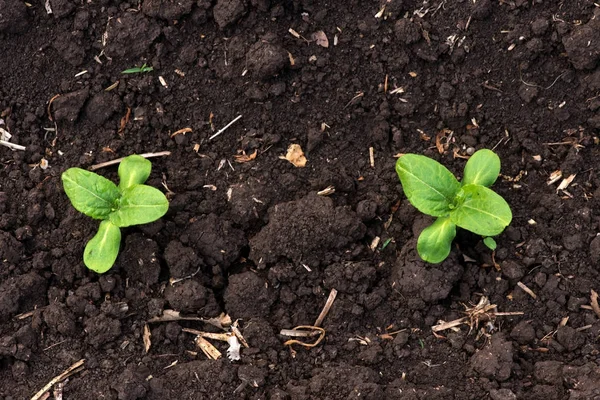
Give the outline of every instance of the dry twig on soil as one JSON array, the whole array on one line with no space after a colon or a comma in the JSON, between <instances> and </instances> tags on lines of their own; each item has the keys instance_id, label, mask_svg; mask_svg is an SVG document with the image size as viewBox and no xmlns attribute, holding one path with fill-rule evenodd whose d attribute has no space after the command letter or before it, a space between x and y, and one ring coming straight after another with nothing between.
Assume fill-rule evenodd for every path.
<instances>
[{"instance_id":1,"label":"dry twig on soil","mask_svg":"<svg viewBox=\"0 0 600 400\"><path fill-rule=\"evenodd\" d=\"M314 324L314 326L318 327L320 326L327 315L337 295L337 291L336 289L332 289L329 295L325 305L323 309Z\"/></svg>"},{"instance_id":2,"label":"dry twig on soil","mask_svg":"<svg viewBox=\"0 0 600 400\"><path fill-rule=\"evenodd\" d=\"M209 141L213 139L222 133L232 125L238 120L243 117L241 116L243 115L239 115L224 127L213 135L209 137Z\"/></svg>"},{"instance_id":3,"label":"dry twig on soil","mask_svg":"<svg viewBox=\"0 0 600 400\"><path fill-rule=\"evenodd\" d=\"M494 321L497 316L508 316L523 315L523 312L498 312L496 304L490 304L489 300L486 296L482 296L477 305L470 307L465 306L465 312L466 316L453 321L441 323L432 327L433 333L456 327L463 324L468 324L470 328L470 331L478 326L481 321Z\"/></svg>"},{"instance_id":4,"label":"dry twig on soil","mask_svg":"<svg viewBox=\"0 0 600 400\"><path fill-rule=\"evenodd\" d=\"M93 165L89 168L90 171L94 171L101 168L117 164L118 164L126 157L123 157L109 161ZM169 151L160 151L162 152L149 153L139 154L139 156L146 158L158 157L163 156L168 156L172 153Z\"/></svg>"},{"instance_id":5,"label":"dry twig on soil","mask_svg":"<svg viewBox=\"0 0 600 400\"><path fill-rule=\"evenodd\" d=\"M49 382L39 391L30 399L33 400L38 400L47 392L52 388L52 386L62 381L68 377L82 370L85 359L82 359L72 365L63 372L54 378Z\"/></svg>"}]
</instances>

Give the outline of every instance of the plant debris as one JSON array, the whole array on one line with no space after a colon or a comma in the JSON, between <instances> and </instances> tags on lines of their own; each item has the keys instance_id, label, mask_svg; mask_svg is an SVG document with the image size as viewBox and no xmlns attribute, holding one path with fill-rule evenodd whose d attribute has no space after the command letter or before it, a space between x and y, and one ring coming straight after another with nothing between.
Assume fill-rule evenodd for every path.
<instances>
[{"instance_id":1,"label":"plant debris","mask_svg":"<svg viewBox=\"0 0 600 400\"><path fill-rule=\"evenodd\" d=\"M302 168L306 166L307 160L304 154L300 145L296 144L291 144L288 148L287 152L285 156L279 156L280 159L284 159L290 162L296 167Z\"/></svg>"},{"instance_id":2,"label":"plant debris","mask_svg":"<svg viewBox=\"0 0 600 400\"><path fill-rule=\"evenodd\" d=\"M470 331L478 327L480 322L485 321L489 321L493 322L497 316L506 316L523 315L523 312L497 312L497 306L489 303L489 298L485 296L482 296L477 305L471 307L464 305L466 316L450 322L442 322L432 327L433 333L453 328L465 324L470 326L469 332Z\"/></svg>"},{"instance_id":3,"label":"plant debris","mask_svg":"<svg viewBox=\"0 0 600 400\"><path fill-rule=\"evenodd\" d=\"M72 375L79 372L84 369L83 365L86 359L81 359L72 365L63 372L54 378L49 382L39 391L30 399L33 400L39 400L56 384L62 381Z\"/></svg>"},{"instance_id":4,"label":"plant debris","mask_svg":"<svg viewBox=\"0 0 600 400\"><path fill-rule=\"evenodd\" d=\"M312 40L318 45L322 47L327 48L329 47L329 42L327 37L325 33L321 30L320 31L314 32L311 36Z\"/></svg>"},{"instance_id":5,"label":"plant debris","mask_svg":"<svg viewBox=\"0 0 600 400\"><path fill-rule=\"evenodd\" d=\"M251 161L255 159L257 155L257 150L256 150L251 154L247 155L245 151L241 150L239 150L237 155L234 155L234 160L238 163L245 163Z\"/></svg>"}]
</instances>

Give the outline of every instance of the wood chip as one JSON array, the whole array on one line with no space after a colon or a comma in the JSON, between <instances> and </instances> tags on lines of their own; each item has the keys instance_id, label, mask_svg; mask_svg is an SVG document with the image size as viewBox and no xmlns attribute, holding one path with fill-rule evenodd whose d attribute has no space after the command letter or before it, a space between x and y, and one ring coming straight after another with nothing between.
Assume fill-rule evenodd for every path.
<instances>
[{"instance_id":1,"label":"wood chip","mask_svg":"<svg viewBox=\"0 0 600 400\"><path fill-rule=\"evenodd\" d=\"M332 194L335 193L335 187L333 186L328 186L328 187L324 189L317 192L317 195L323 196L327 196Z\"/></svg>"},{"instance_id":2,"label":"wood chip","mask_svg":"<svg viewBox=\"0 0 600 400\"><path fill-rule=\"evenodd\" d=\"M562 178L562 171L560 170L555 170L557 171L552 172L549 177L546 183L548 184L546 185L551 185L556 182Z\"/></svg>"},{"instance_id":3,"label":"wood chip","mask_svg":"<svg viewBox=\"0 0 600 400\"><path fill-rule=\"evenodd\" d=\"M298 39L301 38L301 35L293 29L291 28L289 28L288 32L293 36Z\"/></svg>"},{"instance_id":4,"label":"wood chip","mask_svg":"<svg viewBox=\"0 0 600 400\"><path fill-rule=\"evenodd\" d=\"M312 40L318 45L322 47L327 48L329 47L329 42L327 37L325 33L321 30L321 31L314 32L311 36Z\"/></svg>"},{"instance_id":5,"label":"wood chip","mask_svg":"<svg viewBox=\"0 0 600 400\"><path fill-rule=\"evenodd\" d=\"M522 282L518 282L517 285L534 299L537 299L537 295L529 288L524 284Z\"/></svg>"},{"instance_id":6,"label":"wood chip","mask_svg":"<svg viewBox=\"0 0 600 400\"><path fill-rule=\"evenodd\" d=\"M296 144L291 144L288 148L285 156L279 156L280 159L284 159L290 162L296 167L302 168L306 166L307 160L304 154L300 145Z\"/></svg>"},{"instance_id":7,"label":"wood chip","mask_svg":"<svg viewBox=\"0 0 600 400\"><path fill-rule=\"evenodd\" d=\"M600 318L600 307L598 303L598 293L592 289L591 291L590 300L592 310L594 311L598 318Z\"/></svg>"},{"instance_id":8,"label":"wood chip","mask_svg":"<svg viewBox=\"0 0 600 400\"><path fill-rule=\"evenodd\" d=\"M568 177L562 180L562 181L557 188L556 191L564 190L569 186L576 176L576 174L573 174Z\"/></svg>"},{"instance_id":9,"label":"wood chip","mask_svg":"<svg viewBox=\"0 0 600 400\"><path fill-rule=\"evenodd\" d=\"M151 346L151 333L148 324L144 324L143 333L143 340L145 352L148 353L149 350Z\"/></svg>"},{"instance_id":10,"label":"wood chip","mask_svg":"<svg viewBox=\"0 0 600 400\"><path fill-rule=\"evenodd\" d=\"M209 342L201 336L197 336L195 340L195 342L198 348L202 350L202 351L207 357L211 359L216 360L222 357L222 356L221 352L217 349Z\"/></svg>"}]
</instances>

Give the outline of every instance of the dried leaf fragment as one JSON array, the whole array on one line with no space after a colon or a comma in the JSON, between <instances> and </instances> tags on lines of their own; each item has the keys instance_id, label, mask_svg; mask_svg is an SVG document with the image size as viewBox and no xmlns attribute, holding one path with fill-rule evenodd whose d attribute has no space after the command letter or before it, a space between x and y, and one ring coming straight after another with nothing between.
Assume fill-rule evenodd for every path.
<instances>
[{"instance_id":1,"label":"dried leaf fragment","mask_svg":"<svg viewBox=\"0 0 600 400\"><path fill-rule=\"evenodd\" d=\"M285 156L281 156L278 158L287 160L291 163L296 167L306 167L307 160L302 150L300 145L296 144L291 144L288 148L287 152Z\"/></svg>"},{"instance_id":2,"label":"dried leaf fragment","mask_svg":"<svg viewBox=\"0 0 600 400\"><path fill-rule=\"evenodd\" d=\"M257 150L256 150L251 154L246 154L246 152L242 150L240 154L234 155L234 160L239 163L245 163L251 161L255 159L257 155Z\"/></svg>"},{"instance_id":3,"label":"dried leaf fragment","mask_svg":"<svg viewBox=\"0 0 600 400\"><path fill-rule=\"evenodd\" d=\"M127 111L125 115L121 118L118 132L119 136L123 137L123 132L130 119L131 113L131 108L129 107L127 107Z\"/></svg>"},{"instance_id":4,"label":"dried leaf fragment","mask_svg":"<svg viewBox=\"0 0 600 400\"><path fill-rule=\"evenodd\" d=\"M325 33L321 30L321 31L314 32L311 37L315 42L318 45L322 47L327 48L329 47L329 42L327 37Z\"/></svg>"}]
</instances>

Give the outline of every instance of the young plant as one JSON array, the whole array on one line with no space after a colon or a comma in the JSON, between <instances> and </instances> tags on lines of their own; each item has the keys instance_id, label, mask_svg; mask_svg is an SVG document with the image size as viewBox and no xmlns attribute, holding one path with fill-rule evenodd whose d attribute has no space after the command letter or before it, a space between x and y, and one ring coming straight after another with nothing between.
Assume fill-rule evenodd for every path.
<instances>
[{"instance_id":1,"label":"young plant","mask_svg":"<svg viewBox=\"0 0 600 400\"><path fill-rule=\"evenodd\" d=\"M122 160L119 166L118 171L120 182L118 187L111 181L95 173L78 168L70 168L62 174L63 187L74 208L82 213L95 219L102 220L97 233L86 245L83 258L86 266L97 273L104 273L112 267L118 255L121 238L120 228L152 222L160 218L167 212L169 204L164 194L156 188L143 184L149 177L151 170L151 162L138 155L130 155Z\"/></svg>"},{"instance_id":2,"label":"young plant","mask_svg":"<svg viewBox=\"0 0 600 400\"><path fill-rule=\"evenodd\" d=\"M123 74L127 74L144 73L153 71L153 67L148 66L144 63L141 67L135 67L127 69L121 72Z\"/></svg>"},{"instance_id":3,"label":"young plant","mask_svg":"<svg viewBox=\"0 0 600 400\"><path fill-rule=\"evenodd\" d=\"M433 224L423 230L417 241L417 251L422 259L431 263L440 263L449 255L457 226L484 237L484 243L493 250L497 243L490 237L500 234L510 223L512 219L511 209L504 199L489 188L496 180L500 171L500 159L492 150L483 149L474 153L467 162L464 170L462 182L458 181L450 171L438 162L425 156L413 154L405 154L398 159L395 167L405 194L412 205L420 211L437 218Z\"/></svg>"}]
</instances>

